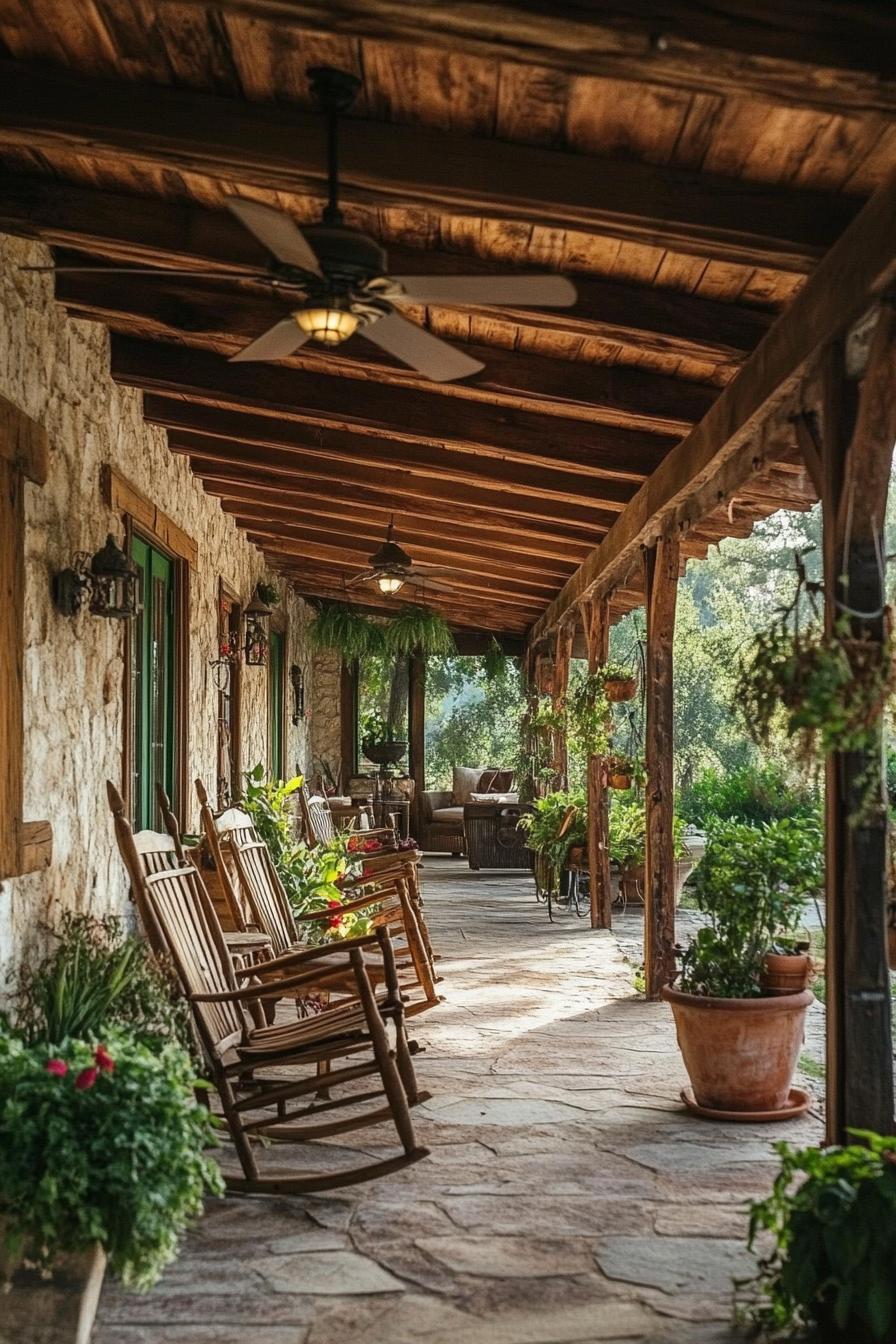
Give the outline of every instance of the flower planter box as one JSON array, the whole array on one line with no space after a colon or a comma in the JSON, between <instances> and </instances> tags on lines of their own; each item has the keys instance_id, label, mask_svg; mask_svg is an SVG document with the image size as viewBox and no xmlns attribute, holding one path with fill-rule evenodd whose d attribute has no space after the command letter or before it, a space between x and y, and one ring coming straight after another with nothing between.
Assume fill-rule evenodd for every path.
<instances>
[{"instance_id":1,"label":"flower planter box","mask_svg":"<svg viewBox=\"0 0 896 1344\"><path fill-rule=\"evenodd\" d=\"M0 1315L0 1344L89 1344L105 1275L106 1254L97 1243L92 1249L66 1254L56 1260L51 1277L45 1279L39 1271L20 1262L4 1262L4 1283L12 1286L4 1295Z\"/></svg>"}]
</instances>

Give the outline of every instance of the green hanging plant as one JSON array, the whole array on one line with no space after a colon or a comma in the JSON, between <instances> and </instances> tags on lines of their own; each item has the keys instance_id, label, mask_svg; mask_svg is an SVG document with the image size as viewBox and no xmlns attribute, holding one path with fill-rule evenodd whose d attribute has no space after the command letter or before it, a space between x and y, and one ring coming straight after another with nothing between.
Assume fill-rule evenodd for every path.
<instances>
[{"instance_id":1,"label":"green hanging plant","mask_svg":"<svg viewBox=\"0 0 896 1344\"><path fill-rule=\"evenodd\" d=\"M383 652L384 640L384 627L358 609L346 603L334 602L323 602L309 626L309 638L314 649L338 652L346 663L351 663L363 657Z\"/></svg>"},{"instance_id":2,"label":"green hanging plant","mask_svg":"<svg viewBox=\"0 0 896 1344\"><path fill-rule=\"evenodd\" d=\"M281 597L279 590L275 585L264 581L259 581L256 587L256 593L260 601L269 607L273 607L279 604Z\"/></svg>"},{"instance_id":3,"label":"green hanging plant","mask_svg":"<svg viewBox=\"0 0 896 1344\"><path fill-rule=\"evenodd\" d=\"M602 669L582 678L569 691L566 702L569 742L585 755L603 755L608 748L612 717L609 704L604 689L604 673Z\"/></svg>"},{"instance_id":4,"label":"green hanging plant","mask_svg":"<svg viewBox=\"0 0 896 1344\"><path fill-rule=\"evenodd\" d=\"M455 642L447 623L439 613L425 606L408 604L403 606L384 628L384 643L386 651L398 656L407 656L419 650L427 654L452 654L455 650Z\"/></svg>"}]
</instances>

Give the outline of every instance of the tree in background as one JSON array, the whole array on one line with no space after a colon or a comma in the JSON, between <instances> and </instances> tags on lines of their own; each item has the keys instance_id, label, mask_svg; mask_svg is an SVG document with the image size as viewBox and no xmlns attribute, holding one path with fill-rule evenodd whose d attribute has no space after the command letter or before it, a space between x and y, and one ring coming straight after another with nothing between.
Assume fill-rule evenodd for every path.
<instances>
[{"instance_id":1,"label":"tree in background","mask_svg":"<svg viewBox=\"0 0 896 1344\"><path fill-rule=\"evenodd\" d=\"M450 789L454 765L514 766L520 750L520 724L524 708L524 699L519 666L515 659L502 657L449 656L427 658L426 680L426 789Z\"/></svg>"}]
</instances>

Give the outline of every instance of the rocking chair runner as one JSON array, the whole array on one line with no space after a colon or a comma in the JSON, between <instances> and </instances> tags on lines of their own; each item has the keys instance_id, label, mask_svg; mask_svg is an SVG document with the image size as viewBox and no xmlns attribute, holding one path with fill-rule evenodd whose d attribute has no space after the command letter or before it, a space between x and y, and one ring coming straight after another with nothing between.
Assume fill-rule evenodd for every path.
<instances>
[{"instance_id":1,"label":"rocking chair runner","mask_svg":"<svg viewBox=\"0 0 896 1344\"><path fill-rule=\"evenodd\" d=\"M192 1011L195 1027L244 1176L227 1178L228 1188L249 1193L311 1193L366 1181L396 1171L429 1155L416 1141L408 1107L428 1097L419 1092L403 1028L401 1000L388 930L381 928L368 938L346 940L339 948L342 965L333 968L333 948L326 949L323 967L319 948L290 953L265 964L265 972L281 975L277 983L251 984L256 967L234 970L215 911L195 867L182 861L171 836L144 831L135 835L125 816L123 802L113 784L106 783L117 842L131 882L139 914L152 948L170 957ZM404 1152L399 1156L341 1171L282 1177L261 1177L252 1146L253 1138L303 1142L349 1132L386 1121L393 1122ZM310 991L344 979L349 970L355 981L355 998L322 1014L284 1025L256 1026L248 1012L253 1003L306 988ZM365 969L362 948L374 946L380 951L396 1039L395 1053L390 1050L387 1030ZM330 1099L330 1091L365 1078L379 1079L374 1088ZM270 1069L309 1066L310 1077L265 1077ZM320 1100L320 1064L326 1065L327 1100ZM333 1118L331 1112L364 1107L357 1113ZM311 1102L290 1109L289 1103L311 1097ZM358 1055L359 1062L331 1064ZM369 1104L385 1098L385 1103L370 1109Z\"/></svg>"},{"instance_id":2,"label":"rocking chair runner","mask_svg":"<svg viewBox=\"0 0 896 1344\"><path fill-rule=\"evenodd\" d=\"M248 814L238 808L229 808L216 817L210 807L207 791L199 778L195 782L200 805L202 829L229 904L247 910L252 926L271 935L276 953L284 953L304 945L299 925L319 923L333 917L330 909L296 915L291 906L265 843L261 840ZM400 872L382 875L380 889L343 903L340 911L371 910L374 926L386 925L393 936L401 937L405 947L397 950L404 988L408 995L405 1012L414 1015L440 1002L406 882ZM377 980L381 972L371 963L367 972ZM234 886L234 876L243 901Z\"/></svg>"}]
</instances>

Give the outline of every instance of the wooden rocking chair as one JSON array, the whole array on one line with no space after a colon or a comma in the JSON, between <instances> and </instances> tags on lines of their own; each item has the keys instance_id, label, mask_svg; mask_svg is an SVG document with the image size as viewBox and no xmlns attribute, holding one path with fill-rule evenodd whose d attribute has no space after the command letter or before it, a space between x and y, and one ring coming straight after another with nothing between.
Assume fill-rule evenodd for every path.
<instances>
[{"instance_id":1,"label":"wooden rocking chair","mask_svg":"<svg viewBox=\"0 0 896 1344\"><path fill-rule=\"evenodd\" d=\"M419 861L417 851L399 851L396 847L395 830L390 827L381 827L356 832L359 840L378 839L386 846L383 851L364 856L364 869L376 878L395 878L405 883L413 905L413 910L419 938L430 965L433 981L437 983L442 978L436 973L435 962L439 959L433 950L424 912L418 872ZM310 796L306 788L302 787L299 794L305 838L311 846L331 841L337 831L326 797Z\"/></svg>"},{"instance_id":2,"label":"wooden rocking chair","mask_svg":"<svg viewBox=\"0 0 896 1344\"><path fill-rule=\"evenodd\" d=\"M192 1011L194 1024L244 1176L225 1178L229 1189L249 1193L311 1193L346 1186L392 1173L429 1155L416 1141L408 1108L429 1096L419 1092L403 1029L401 998L389 933L384 927L369 937L344 941L337 950L341 965L333 966L334 948L295 951L266 963L265 974L278 973L278 982L252 983L256 967L234 970L215 910L194 866L181 860L172 836L149 831L133 833L117 790L107 783L117 842L130 879L138 912L152 947L170 958ZM399 1156L345 1170L282 1177L259 1174L252 1140L302 1142L323 1139L387 1121L393 1123L403 1150ZM355 997L321 1014L283 1025L257 1026L248 1010L260 1000L343 981L348 971L355 981ZM396 1035L395 1052L365 969L362 948L377 947L385 970L386 990ZM376 1079L374 1087L331 1099L329 1092L362 1079ZM267 1076L271 1069L308 1067L309 1076ZM327 1097L321 1101L320 1065L326 1068ZM356 1113L333 1117L351 1106Z\"/></svg>"},{"instance_id":3,"label":"wooden rocking chair","mask_svg":"<svg viewBox=\"0 0 896 1344\"><path fill-rule=\"evenodd\" d=\"M252 926L271 936L276 954L281 954L306 946L299 926L328 921L334 913L329 909L297 915L293 910L264 841L259 836L248 813L234 806L217 816L212 812L204 783L198 778L195 782L200 807L202 830L223 888L230 887L229 904L247 911ZM384 926L401 942L396 949L407 1015L416 1015L440 1002L408 887L400 870L380 875L377 891L367 891L343 903L339 912L368 911L375 927ZM368 974L379 979L377 967L369 963ZM239 891L233 890L235 874ZM328 947L341 946L341 941Z\"/></svg>"}]
</instances>

